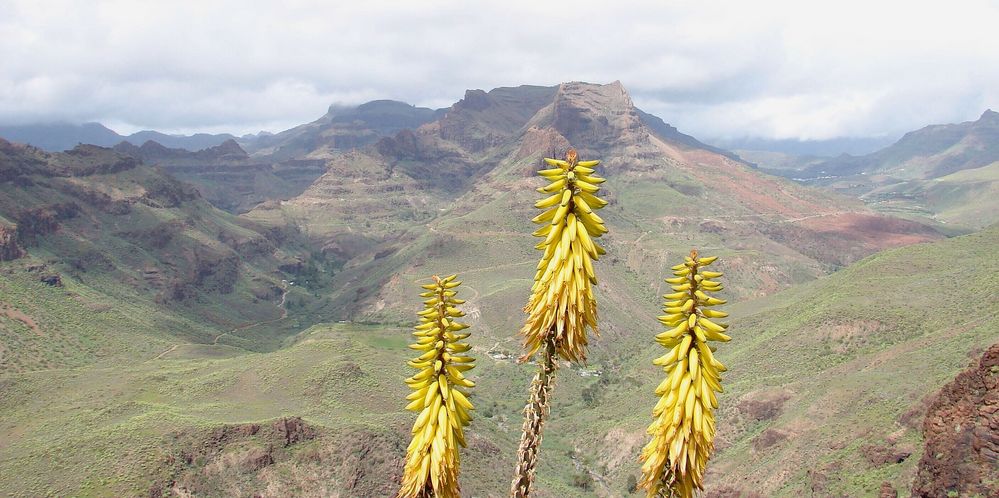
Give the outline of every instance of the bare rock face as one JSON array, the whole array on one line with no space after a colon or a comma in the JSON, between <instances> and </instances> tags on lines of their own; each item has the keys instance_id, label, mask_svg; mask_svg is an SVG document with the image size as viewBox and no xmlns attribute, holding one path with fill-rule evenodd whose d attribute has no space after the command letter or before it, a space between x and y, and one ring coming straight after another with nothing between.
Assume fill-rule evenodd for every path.
<instances>
[{"instance_id":1,"label":"bare rock face","mask_svg":"<svg viewBox=\"0 0 999 498\"><path fill-rule=\"evenodd\" d=\"M0 261L9 261L20 258L24 255L24 252L18 244L17 239L16 229L4 226L0 226Z\"/></svg>"},{"instance_id":2,"label":"bare rock face","mask_svg":"<svg viewBox=\"0 0 999 498\"><path fill-rule=\"evenodd\" d=\"M155 480L147 494L152 497L177 496L254 496L261 497L308 496L378 497L391 496L397 490L408 431L401 434L371 432L358 428L337 432L314 426L298 417L285 417L270 422L222 426L207 430L188 430L168 435L164 442L167 451L161 467L150 471Z\"/></svg>"},{"instance_id":3,"label":"bare rock face","mask_svg":"<svg viewBox=\"0 0 999 498\"><path fill-rule=\"evenodd\" d=\"M791 392L785 389L780 389L774 390L767 390L755 391L748 393L740 398L737 408L742 416L751 421L767 421L775 419L783 412L784 403L793 396Z\"/></svg>"},{"instance_id":4,"label":"bare rock face","mask_svg":"<svg viewBox=\"0 0 999 498\"><path fill-rule=\"evenodd\" d=\"M539 110L551 104L555 89L551 87L522 86L509 88L502 87L486 92L482 90L468 90L463 98L446 111L442 118L434 124L440 138L455 144L467 152L474 154L503 143L514 137Z\"/></svg>"},{"instance_id":5,"label":"bare rock face","mask_svg":"<svg viewBox=\"0 0 999 498\"><path fill-rule=\"evenodd\" d=\"M525 133L515 157L519 160L531 157L563 157L565 153L571 146L568 140L553 128L530 127ZM537 174L537 170L543 167L540 160L536 164L526 160L522 172L524 177L531 177Z\"/></svg>"},{"instance_id":6,"label":"bare rock face","mask_svg":"<svg viewBox=\"0 0 999 498\"><path fill-rule=\"evenodd\" d=\"M861 446L860 451L866 460L874 467L880 467L891 464L903 463L912 453L911 449L903 447L897 447L891 443L881 444L870 443Z\"/></svg>"},{"instance_id":7,"label":"bare rock face","mask_svg":"<svg viewBox=\"0 0 999 498\"><path fill-rule=\"evenodd\" d=\"M564 83L560 85L555 97L553 112L553 127L572 143L586 148L580 152L586 153L624 144L647 142L649 137L648 130L643 126L641 118L622 84L618 81L605 85L598 85L578 82Z\"/></svg>"},{"instance_id":8,"label":"bare rock face","mask_svg":"<svg viewBox=\"0 0 999 498\"><path fill-rule=\"evenodd\" d=\"M999 343L987 350L977 364L959 374L954 381L944 387L930 407L924 420L923 429L926 446L913 487L912 496L937 497L955 493L960 496L999 496Z\"/></svg>"},{"instance_id":9,"label":"bare rock face","mask_svg":"<svg viewBox=\"0 0 999 498\"><path fill-rule=\"evenodd\" d=\"M74 203L58 203L41 208L27 209L20 212L15 215L17 223L16 238L20 243L30 246L36 243L39 237L58 231L60 221L76 217L80 211L80 207Z\"/></svg>"}]
</instances>

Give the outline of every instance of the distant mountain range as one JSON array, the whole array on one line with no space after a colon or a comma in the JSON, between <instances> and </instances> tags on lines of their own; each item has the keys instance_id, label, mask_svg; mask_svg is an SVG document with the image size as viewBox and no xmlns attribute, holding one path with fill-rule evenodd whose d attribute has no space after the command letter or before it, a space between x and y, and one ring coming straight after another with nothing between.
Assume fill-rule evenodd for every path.
<instances>
[{"instance_id":1,"label":"distant mountain range","mask_svg":"<svg viewBox=\"0 0 999 498\"><path fill-rule=\"evenodd\" d=\"M805 183L829 187L860 198L880 211L907 216L929 217L940 221L981 228L999 221L999 113L987 109L978 120L954 124L933 125L908 133L896 142L880 150L861 156L842 155L831 159L797 158L799 167L791 167L795 159L782 158L782 165L767 170L773 173L793 178Z\"/></svg>"},{"instance_id":2,"label":"distant mountain range","mask_svg":"<svg viewBox=\"0 0 999 498\"><path fill-rule=\"evenodd\" d=\"M331 106L326 114L314 121L279 133L243 137L240 141L251 153L270 156L280 159L301 156L307 153L329 153L334 150L346 150L363 146L372 143L383 136L392 135L403 129L414 129L438 117L444 111L418 107L398 101L386 100L376 100L357 106Z\"/></svg>"},{"instance_id":3,"label":"distant mountain range","mask_svg":"<svg viewBox=\"0 0 999 498\"><path fill-rule=\"evenodd\" d=\"M906 134L892 145L865 155L855 156L845 154L811 166L799 173L803 177L866 175L890 175L897 178L910 178L927 179L938 178L961 170L978 168L999 161L999 113L987 109L978 120L955 124L931 125Z\"/></svg>"},{"instance_id":4,"label":"distant mountain range","mask_svg":"<svg viewBox=\"0 0 999 498\"><path fill-rule=\"evenodd\" d=\"M174 135L147 130L127 135L121 135L97 122L79 124L55 123L20 125L0 125L0 137L12 142L28 144L52 152L68 150L81 143L109 147L125 142L139 147L150 140L168 148L196 151L220 145L228 140L236 140L249 151L279 158L295 157L306 150L312 151L325 147L332 149L347 149L366 145L385 135L390 135L407 128L415 128L438 117L444 111L418 107L401 102L389 100L377 100L356 106L331 105L326 114L315 121L275 134L265 132L239 137L229 134L212 134Z\"/></svg>"},{"instance_id":5,"label":"distant mountain range","mask_svg":"<svg viewBox=\"0 0 999 498\"><path fill-rule=\"evenodd\" d=\"M757 137L744 137L740 138L721 138L709 140L712 144L730 150L743 150L775 152L799 156L833 157L843 154L861 155L869 153L891 144L895 138L887 137L847 137L819 140L775 139L769 139Z\"/></svg>"},{"instance_id":6,"label":"distant mountain range","mask_svg":"<svg viewBox=\"0 0 999 498\"><path fill-rule=\"evenodd\" d=\"M375 100L357 106L331 105L327 113L315 121L277 133L262 132L238 137L228 134L215 134L173 135L147 130L127 135L121 135L99 123L72 124L68 123L50 123L23 125L0 125L0 136L10 141L30 144L48 151L68 150L80 143L109 147L124 141L138 146L150 140L170 148L178 148L194 151L218 145L229 139L235 139L249 152L263 151L272 154L290 157L306 149L316 149L321 144L340 149L363 146L379 136L390 135L407 128L414 129L439 117L447 109L428 109L393 100ZM843 154L861 155L869 153L891 144L893 139L885 137L854 137L823 140L778 140L755 137L708 139L717 151L726 154L731 150L764 151L803 156L833 157ZM664 134L671 135L680 140L697 140L681 133L655 116L639 111L644 122Z\"/></svg>"},{"instance_id":7,"label":"distant mountain range","mask_svg":"<svg viewBox=\"0 0 999 498\"><path fill-rule=\"evenodd\" d=\"M177 178L195 185L203 197L219 208L235 213L245 212L264 201L287 199L300 193L326 171L326 160L322 158L304 159L282 159L264 155L250 156L235 140L229 139L218 145L192 152L187 149L166 147L154 141L148 141L139 146L124 141L114 146L114 150L157 166Z\"/></svg>"},{"instance_id":8,"label":"distant mountain range","mask_svg":"<svg viewBox=\"0 0 999 498\"><path fill-rule=\"evenodd\" d=\"M195 151L218 145L235 137L228 134L218 134L170 135L154 131L141 131L128 135L121 135L99 123L70 124L66 123L51 123L13 126L9 125L0 125L0 137L12 142L29 144L50 152L57 152L71 149L80 143L107 147L111 147L123 141L136 145L140 145L151 140L167 147L184 149Z\"/></svg>"}]
</instances>

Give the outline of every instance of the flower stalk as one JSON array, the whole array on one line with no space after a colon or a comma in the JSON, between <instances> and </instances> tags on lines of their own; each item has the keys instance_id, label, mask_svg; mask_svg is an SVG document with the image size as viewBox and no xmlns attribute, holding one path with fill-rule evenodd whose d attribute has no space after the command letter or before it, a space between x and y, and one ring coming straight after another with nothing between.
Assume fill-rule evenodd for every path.
<instances>
[{"instance_id":1,"label":"flower stalk","mask_svg":"<svg viewBox=\"0 0 999 498\"><path fill-rule=\"evenodd\" d=\"M550 334L546 343L545 350L539 361L539 369L532 382L529 401L524 410L524 420L522 430L522 437L518 450L518 460L510 495L518 498L528 496L534 480L538 454L542 440L542 428L550 410L550 401L556 375L557 364L554 338L554 334Z\"/></svg>"},{"instance_id":2,"label":"flower stalk","mask_svg":"<svg viewBox=\"0 0 999 498\"><path fill-rule=\"evenodd\" d=\"M718 258L714 257L698 257L697 250L692 250L685 263L672 267L674 278L665 279L672 287L673 293L665 295L664 315L657 318L668 330L656 336L656 341L670 351L652 362L661 367L667 375L655 390L660 399L653 409L653 422L647 430L653 439L643 448L640 459L643 463L639 487L645 489L649 498L664 497L693 497L696 490L702 490L705 467L714 449L715 422L713 410L719 405L715 392L722 392L720 373L727 368L713 356L715 349L708 341L728 342L731 338L723 332L728 326L712 320L726 317L727 313L710 308L726 302L708 295L722 290L722 284L715 280L723 274L703 269Z\"/></svg>"},{"instance_id":3,"label":"flower stalk","mask_svg":"<svg viewBox=\"0 0 999 498\"><path fill-rule=\"evenodd\" d=\"M466 446L463 430L471 421L470 411L474 409L468 398L468 389L475 385L462 374L474 367L474 359L466 355L471 346L463 341L471 334L462 331L469 326L454 320L465 315L456 307L465 302L457 298L455 288L461 284L454 275L443 278L434 275L432 284L423 285L424 310L419 312L420 319L413 334L417 341L408 347L422 353L407 364L418 371L405 381L413 391L407 398L410 402L405 409L419 413L412 429L413 438L408 448L402 483L397 498L460 498L460 487L458 481L460 462L458 445Z\"/></svg>"},{"instance_id":4,"label":"flower stalk","mask_svg":"<svg viewBox=\"0 0 999 498\"><path fill-rule=\"evenodd\" d=\"M527 361L540 351L539 372L532 381L530 399L524 410L525 418L515 474L511 486L511 497L527 497L530 493L542 437L542 430L550 408L550 400L559 358L575 362L586 360L587 330L597 333L597 311L593 288L597 282L592 263L606 251L593 240L607 232L604 222L594 211L608 204L595 195L604 179L594 175L594 168L600 161L578 161L576 150L569 149L564 160L546 158L545 162L552 167L538 172L549 184L537 190L549 196L535 203L535 207L546 210L531 221L543 226L532 234L544 240L535 247L544 252L538 264L530 298L524 309L528 317L520 333L524 338L525 353L519 361Z\"/></svg>"}]
</instances>

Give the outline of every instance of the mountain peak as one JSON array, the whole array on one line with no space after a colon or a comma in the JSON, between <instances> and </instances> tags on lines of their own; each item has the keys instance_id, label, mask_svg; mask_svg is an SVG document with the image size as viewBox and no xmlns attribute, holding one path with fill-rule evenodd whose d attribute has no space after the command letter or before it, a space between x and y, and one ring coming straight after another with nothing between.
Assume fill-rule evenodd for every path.
<instances>
[{"instance_id":1,"label":"mountain peak","mask_svg":"<svg viewBox=\"0 0 999 498\"><path fill-rule=\"evenodd\" d=\"M167 147L154 140L146 140L139 148L140 152L145 155L159 155L169 153L170 149Z\"/></svg>"},{"instance_id":2,"label":"mountain peak","mask_svg":"<svg viewBox=\"0 0 999 498\"><path fill-rule=\"evenodd\" d=\"M618 80L607 84L600 84L577 81L563 83L559 85L556 98L563 97L577 97L593 103L618 108L633 108L634 106L629 94L621 82Z\"/></svg>"},{"instance_id":3,"label":"mountain peak","mask_svg":"<svg viewBox=\"0 0 999 498\"><path fill-rule=\"evenodd\" d=\"M559 85L554 102L552 126L575 145L586 144L587 148L600 149L619 143L627 135L633 135L642 130L642 122L639 114L625 88L619 81L608 84L596 84L581 82L570 82Z\"/></svg>"},{"instance_id":4,"label":"mountain peak","mask_svg":"<svg viewBox=\"0 0 999 498\"><path fill-rule=\"evenodd\" d=\"M247 154L241 146L233 139L227 139L222 143L212 148L205 149L205 151L210 151L219 156L229 155L241 157L247 157Z\"/></svg>"},{"instance_id":5,"label":"mountain peak","mask_svg":"<svg viewBox=\"0 0 999 498\"><path fill-rule=\"evenodd\" d=\"M339 117L345 115L353 118L359 115L401 113L407 113L415 111L434 111L429 109L419 108L411 104L402 101L387 99L377 99L357 105L345 105L334 103L329 106L327 112L327 116L332 117Z\"/></svg>"},{"instance_id":6,"label":"mountain peak","mask_svg":"<svg viewBox=\"0 0 999 498\"><path fill-rule=\"evenodd\" d=\"M979 119L979 121L999 122L999 112L994 111L990 109L986 109L983 113Z\"/></svg>"},{"instance_id":7,"label":"mountain peak","mask_svg":"<svg viewBox=\"0 0 999 498\"><path fill-rule=\"evenodd\" d=\"M486 91L479 89L470 89L466 91L464 96L461 100L454 104L454 108L459 108L478 111L484 110L491 106L491 101Z\"/></svg>"}]
</instances>

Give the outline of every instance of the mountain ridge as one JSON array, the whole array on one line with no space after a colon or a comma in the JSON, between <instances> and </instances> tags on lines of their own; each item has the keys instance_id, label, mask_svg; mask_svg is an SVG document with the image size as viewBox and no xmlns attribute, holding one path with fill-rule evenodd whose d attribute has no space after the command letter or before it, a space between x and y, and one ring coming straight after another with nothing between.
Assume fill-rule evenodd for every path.
<instances>
[{"instance_id":1,"label":"mountain ridge","mask_svg":"<svg viewBox=\"0 0 999 498\"><path fill-rule=\"evenodd\" d=\"M214 134L198 133L190 135L170 135L150 130L144 130L128 135L121 135L100 123L92 122L77 124L56 122L25 125L0 125L0 136L10 141L29 144L50 152L58 152L70 150L79 144L87 144L105 147L112 147L123 141L139 146L151 140L168 147L196 151L215 146L237 137L229 134Z\"/></svg>"},{"instance_id":2,"label":"mountain ridge","mask_svg":"<svg viewBox=\"0 0 999 498\"><path fill-rule=\"evenodd\" d=\"M856 201L758 172L747 164L705 148L696 148L687 140L661 136L644 122L620 82L603 85L576 82L559 85L546 103L533 99L523 106L536 112L522 125L524 111L502 126L477 126L474 136L449 134L439 122L432 122L330 160L327 172L302 194L282 202L260 205L246 216L268 227L299 222L315 243L348 259L344 270L336 279L332 300L343 316L393 322L401 317L385 313L403 305L399 274L410 275L423 265L437 265L441 249L456 244L457 260L476 268L470 252L477 250L498 260L528 260L535 256L511 244L531 232L536 172L543 156L558 155L574 144L584 158L603 158L604 194L612 204L600 215L621 228L607 236L609 246L630 255L626 266L647 271L667 253L689 251L689 245L732 248L746 271L733 286L743 296L773 292L790 284L819 276L883 248L939 238L940 234L920 224L877 215ZM477 111L464 100L449 109L441 120L471 119ZM766 259L779 259L778 271L770 271ZM470 101L488 98L488 92L473 92ZM366 281L362 289L352 288L353 282ZM495 246L481 246L485 240L494 240Z\"/></svg>"},{"instance_id":3,"label":"mountain ridge","mask_svg":"<svg viewBox=\"0 0 999 498\"><path fill-rule=\"evenodd\" d=\"M953 124L930 125L908 133L891 145L868 155L852 156L846 154L809 167L800 173L804 177L826 175L847 176L861 174L893 174L902 178L933 179L965 169L973 169L999 161L999 113L987 108L977 120Z\"/></svg>"},{"instance_id":4,"label":"mountain ridge","mask_svg":"<svg viewBox=\"0 0 999 498\"><path fill-rule=\"evenodd\" d=\"M861 199L872 208L884 213L914 219L930 220L934 223L954 225L955 231L981 229L999 220L999 113L988 109L978 119L961 123L931 125L910 132L890 146L863 156L843 156L825 160L799 158L800 167L783 167L767 171L807 184L826 187Z\"/></svg>"}]
</instances>

